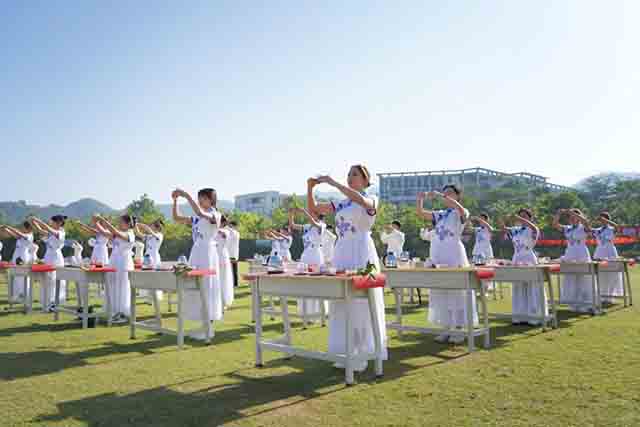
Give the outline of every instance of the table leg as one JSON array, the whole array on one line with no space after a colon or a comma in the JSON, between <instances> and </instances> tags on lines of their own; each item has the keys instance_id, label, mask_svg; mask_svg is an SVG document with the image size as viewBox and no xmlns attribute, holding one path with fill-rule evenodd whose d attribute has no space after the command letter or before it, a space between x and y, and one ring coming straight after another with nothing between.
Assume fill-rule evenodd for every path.
<instances>
[{"instance_id":1,"label":"table leg","mask_svg":"<svg viewBox=\"0 0 640 427\"><path fill-rule=\"evenodd\" d=\"M553 323L552 327L557 330L558 326L557 307L555 300L553 285L551 276L548 276L546 282L548 286L549 294L549 300L551 307L550 307L552 314L553 319Z\"/></svg>"},{"instance_id":2,"label":"table leg","mask_svg":"<svg viewBox=\"0 0 640 427\"><path fill-rule=\"evenodd\" d=\"M54 311L54 320L57 321L59 320L59 314L58 307L60 303L60 281L59 281L56 276L55 283L55 287L54 306L55 304ZM51 274L53 273L49 273L47 274Z\"/></svg>"},{"instance_id":3,"label":"table leg","mask_svg":"<svg viewBox=\"0 0 640 427\"><path fill-rule=\"evenodd\" d=\"M547 330L547 321L545 311L545 304L546 300L545 293L545 283L535 282L539 293L540 308L539 306L540 314L540 318L543 331Z\"/></svg>"},{"instance_id":4,"label":"table leg","mask_svg":"<svg viewBox=\"0 0 640 427\"><path fill-rule=\"evenodd\" d=\"M321 318L321 325L323 328L326 324L327 311L326 310L326 302L325 300L321 300L320 302Z\"/></svg>"},{"instance_id":5,"label":"table leg","mask_svg":"<svg viewBox=\"0 0 640 427\"><path fill-rule=\"evenodd\" d=\"M263 365L262 349L261 345L262 335L262 325L261 302L259 279L256 279L256 281L251 283L252 291L252 306L253 318L255 322L255 345L256 367L262 367Z\"/></svg>"},{"instance_id":6,"label":"table leg","mask_svg":"<svg viewBox=\"0 0 640 427\"><path fill-rule=\"evenodd\" d=\"M12 309L15 296L13 294L13 276L9 270L7 270L7 276L8 294L8 298L9 308ZM26 298L26 289L24 295ZM25 281L24 280L26 286L26 279Z\"/></svg>"},{"instance_id":7,"label":"table leg","mask_svg":"<svg viewBox=\"0 0 640 427\"><path fill-rule=\"evenodd\" d=\"M597 277L597 271L593 274L591 274L592 290L592 297L593 311L594 315L601 314L601 308L599 302L599 293Z\"/></svg>"},{"instance_id":8,"label":"table leg","mask_svg":"<svg viewBox=\"0 0 640 427\"><path fill-rule=\"evenodd\" d=\"M302 304L302 313L303 325L303 329L306 329L309 322L308 323L307 306L307 298L302 298L298 299ZM283 301L282 297L280 300L281 306L283 302ZM282 310L284 316L284 306Z\"/></svg>"},{"instance_id":9,"label":"table leg","mask_svg":"<svg viewBox=\"0 0 640 427\"><path fill-rule=\"evenodd\" d=\"M280 304L282 308L282 314L284 329L284 334L287 345L291 345L291 327L288 309L287 297L280 297Z\"/></svg>"},{"instance_id":10,"label":"table leg","mask_svg":"<svg viewBox=\"0 0 640 427\"><path fill-rule=\"evenodd\" d=\"M260 300L256 298L256 286L255 281L250 281L249 284L251 291L252 298L251 299L252 303L251 318L251 322L254 323L256 322L256 313L260 314L260 308L259 306L257 312L255 306L256 304L260 305Z\"/></svg>"},{"instance_id":11,"label":"table leg","mask_svg":"<svg viewBox=\"0 0 640 427\"><path fill-rule=\"evenodd\" d=\"M205 331L205 343L210 344L213 333L213 320L209 319L209 312L208 295L204 286L203 286L200 278L198 278L197 282L200 293L201 303L201 316L203 327ZM181 283L177 285L181 288Z\"/></svg>"},{"instance_id":12,"label":"table leg","mask_svg":"<svg viewBox=\"0 0 640 427\"><path fill-rule=\"evenodd\" d=\"M490 334L489 321L488 310L487 295L485 287L481 287L480 297L481 299L481 304L483 308L483 324L485 329L484 340L484 348L490 348L491 343L490 342ZM494 293L496 289L496 284L494 282Z\"/></svg>"},{"instance_id":13,"label":"table leg","mask_svg":"<svg viewBox=\"0 0 640 427\"><path fill-rule=\"evenodd\" d=\"M351 313L351 292L350 285L346 283L345 288L345 360L345 381L348 387L349 386L354 384L354 370L352 358L353 358L353 336Z\"/></svg>"},{"instance_id":14,"label":"table leg","mask_svg":"<svg viewBox=\"0 0 640 427\"><path fill-rule=\"evenodd\" d=\"M468 344L469 352L473 352L475 348L474 338L473 309L473 294L474 290L469 289L466 291L467 321L467 332Z\"/></svg>"},{"instance_id":15,"label":"table leg","mask_svg":"<svg viewBox=\"0 0 640 427\"><path fill-rule=\"evenodd\" d=\"M633 306L633 300L631 282L629 270L628 266L625 262L625 273L628 292L629 306Z\"/></svg>"},{"instance_id":16,"label":"table leg","mask_svg":"<svg viewBox=\"0 0 640 427\"><path fill-rule=\"evenodd\" d=\"M382 358L383 352L383 343L381 337L381 331L382 325L384 325L385 319L378 319L374 289L368 289L368 299L372 325L372 331L374 335L375 350L376 354L375 363L375 372L377 377L383 377L383 362Z\"/></svg>"},{"instance_id":17,"label":"table leg","mask_svg":"<svg viewBox=\"0 0 640 427\"><path fill-rule=\"evenodd\" d=\"M131 308L130 329L130 339L136 339L136 331L135 329L137 320L136 317L136 293L137 289L133 286L131 286L130 299ZM109 310L108 319L108 323L111 327L111 315ZM108 292L109 286L106 286L107 296L109 295ZM129 283L132 285L134 283Z\"/></svg>"},{"instance_id":18,"label":"table leg","mask_svg":"<svg viewBox=\"0 0 640 427\"><path fill-rule=\"evenodd\" d=\"M178 329L177 333L178 335L177 340L179 349L182 349L184 345L184 307L183 309L184 301L184 291L181 286L177 286L177 329Z\"/></svg>"},{"instance_id":19,"label":"table leg","mask_svg":"<svg viewBox=\"0 0 640 427\"><path fill-rule=\"evenodd\" d=\"M152 290L152 296L151 294L152 301L154 308L155 319L158 327L162 327L162 319L159 300L158 299L158 291L154 290Z\"/></svg>"},{"instance_id":20,"label":"table leg","mask_svg":"<svg viewBox=\"0 0 640 427\"><path fill-rule=\"evenodd\" d=\"M25 277L24 279L24 283L25 289L24 291L26 300L25 303L26 304L25 308L25 312L29 314L32 312L33 308L33 282L29 277Z\"/></svg>"},{"instance_id":21,"label":"table leg","mask_svg":"<svg viewBox=\"0 0 640 427\"><path fill-rule=\"evenodd\" d=\"M89 305L89 283L82 283L76 282L76 288L81 290L77 294L79 300L79 304L82 304L83 309L82 314L82 325L83 329L88 329Z\"/></svg>"},{"instance_id":22,"label":"table leg","mask_svg":"<svg viewBox=\"0 0 640 427\"><path fill-rule=\"evenodd\" d=\"M110 327L112 326L111 294L112 290L111 285L105 275L104 286L104 294L103 294L105 305L105 309L107 317L107 326ZM135 308L135 288L131 287L132 299L133 297L131 306L133 311ZM107 273L110 274L115 274L113 273ZM133 284L132 280L130 283Z\"/></svg>"},{"instance_id":23,"label":"table leg","mask_svg":"<svg viewBox=\"0 0 640 427\"><path fill-rule=\"evenodd\" d=\"M396 315L396 324L399 326L397 330L398 331L398 335L402 335L403 331L402 330L402 301L404 292L404 288L394 288L395 303Z\"/></svg>"}]
</instances>

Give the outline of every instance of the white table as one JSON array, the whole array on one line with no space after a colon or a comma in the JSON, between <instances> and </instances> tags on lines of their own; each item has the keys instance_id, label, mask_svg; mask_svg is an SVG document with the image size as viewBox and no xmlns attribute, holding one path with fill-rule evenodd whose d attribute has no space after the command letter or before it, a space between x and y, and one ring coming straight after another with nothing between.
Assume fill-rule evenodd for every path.
<instances>
[{"instance_id":1,"label":"white table","mask_svg":"<svg viewBox=\"0 0 640 427\"><path fill-rule=\"evenodd\" d=\"M304 330L308 324L315 320L319 320L322 326L325 326L326 322L327 314L324 301L320 301L320 313L308 313L306 304L302 304L302 309L300 313L288 313L288 317L302 320ZM262 315L269 315L270 320L275 320L275 317L283 317L284 310L282 304L287 303L286 299L280 299L280 305L278 308L273 300L273 296L269 296L269 308L262 308ZM261 273L268 273L268 267L264 265L259 261L251 259L253 260L248 260L249 266L248 272L250 276ZM253 292L256 281L251 279L247 279ZM253 309L251 321L255 324L255 319ZM263 304L261 300L259 304Z\"/></svg>"},{"instance_id":2,"label":"white table","mask_svg":"<svg viewBox=\"0 0 640 427\"><path fill-rule=\"evenodd\" d=\"M518 283L529 283L534 284L536 290L539 294L539 300L541 303L539 316L533 316L518 314L518 318L533 321L539 321L544 331L549 323L554 328L558 328L557 311L557 306L555 302L554 293L550 272L553 267L552 265L505 265L503 266L492 266L495 272L495 276L493 280L496 284L509 283L513 284ZM544 305L542 305L546 298L544 290L546 285L550 296L548 301L551 311L549 315L544 315ZM491 313L492 316L498 318L512 318L514 314Z\"/></svg>"},{"instance_id":3,"label":"white table","mask_svg":"<svg viewBox=\"0 0 640 427\"><path fill-rule=\"evenodd\" d=\"M404 331L414 331L429 334L441 334L445 332L452 336L463 336L467 338L469 352L473 352L475 348L474 340L476 336L484 336L484 348L490 348L490 332L488 318L486 291L481 279L478 278L478 268L390 268L382 270L387 278L387 287L392 288L395 298L396 313L395 322L388 323L388 328L397 330L400 334ZM402 297L404 290L409 288L433 289L465 292L467 317L465 329L430 328L402 325ZM483 311L482 327L476 328L473 321L473 305L472 300L474 293L478 294Z\"/></svg>"},{"instance_id":4,"label":"white table","mask_svg":"<svg viewBox=\"0 0 640 427\"><path fill-rule=\"evenodd\" d=\"M24 305L24 314L31 314L33 307L33 291L35 282L39 282L40 286L44 286L46 279L47 272L33 272L31 264L23 264L25 265L12 266L7 269L9 292L9 304L11 309L15 305ZM24 278L24 291L22 300L16 300L14 295L12 295L12 281L20 277Z\"/></svg>"},{"instance_id":5,"label":"white table","mask_svg":"<svg viewBox=\"0 0 640 427\"><path fill-rule=\"evenodd\" d=\"M196 270L183 274L177 275L170 271L149 271L137 270L129 273L131 290L131 308L130 331L131 339L135 339L136 328L177 336L177 342L180 349L184 346L184 333L205 332L205 342L209 344L214 334L213 322L209 320L209 303L205 287L201 286L203 277L216 274L212 272L204 272ZM136 321L136 289L155 291L159 290L177 293L177 330L168 329L162 326L162 319L158 304L154 304L155 308L155 314L154 319L147 321ZM201 316L202 328L185 332L184 325L185 316L184 311L184 294L185 290L199 290L201 302Z\"/></svg>"},{"instance_id":6,"label":"white table","mask_svg":"<svg viewBox=\"0 0 640 427\"><path fill-rule=\"evenodd\" d=\"M552 302L556 305L569 305L588 308L593 315L602 314L602 305L599 292L598 279L600 266L600 262L594 261L588 262L561 262L559 270L557 268L551 270L551 273L557 275L557 281L559 289L559 299ZM592 301L588 302L567 300L566 299L560 300L560 296L561 276L589 277L591 279L592 295Z\"/></svg>"},{"instance_id":7,"label":"white table","mask_svg":"<svg viewBox=\"0 0 640 427\"><path fill-rule=\"evenodd\" d=\"M607 273L618 273L622 275L623 287L623 296L607 295L601 293L600 297L615 299L623 299L625 308L633 305L631 282L629 270L629 267L634 264L633 260L620 258L622 259L608 260L599 264L598 270L598 274Z\"/></svg>"},{"instance_id":8,"label":"white table","mask_svg":"<svg viewBox=\"0 0 640 427\"><path fill-rule=\"evenodd\" d=\"M83 330L88 328L88 318L95 318L97 323L99 318L105 318L109 327L111 326L110 303L110 288L107 284L106 275L109 271L92 271L87 269L72 267L57 267L56 272L55 303L54 314L54 320L58 322L60 313L64 313L81 318ZM89 292L91 284L96 285L104 285L105 293L105 304L104 309L100 312L89 313ZM75 284L77 298L75 306L69 305L64 306L60 304L60 281L74 282ZM81 313L78 309L82 309Z\"/></svg>"},{"instance_id":9,"label":"white table","mask_svg":"<svg viewBox=\"0 0 640 427\"><path fill-rule=\"evenodd\" d=\"M302 276L286 274L271 274L259 273L254 275L255 284L252 289L252 309L254 313L256 336L255 346L256 356L256 366L263 367L263 351L267 350L279 352L290 355L345 364L345 383L351 386L354 382L354 363L374 360L376 376L383 376L383 363L382 358L383 352L380 331L381 327L376 314L373 289L356 289L353 284L352 278L347 276ZM348 304L355 299L368 299L375 343L375 353L354 355L353 350L352 334L347 332L345 346L346 354L339 354L306 350L291 346L291 330L287 303L286 298L314 298L335 301L342 301ZM280 297L284 327L284 336L275 340L263 340L262 333L262 318L263 310L261 303L263 296ZM351 331L351 314L346 310L345 331Z\"/></svg>"}]
</instances>

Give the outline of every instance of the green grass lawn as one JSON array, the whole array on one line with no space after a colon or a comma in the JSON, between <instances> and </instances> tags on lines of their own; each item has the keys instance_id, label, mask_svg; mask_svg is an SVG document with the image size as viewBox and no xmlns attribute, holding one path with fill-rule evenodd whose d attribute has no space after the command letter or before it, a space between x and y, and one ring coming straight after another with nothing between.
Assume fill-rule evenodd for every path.
<instances>
[{"instance_id":1,"label":"green grass lawn","mask_svg":"<svg viewBox=\"0 0 640 427\"><path fill-rule=\"evenodd\" d=\"M236 303L217 327L213 345L207 346L187 340L185 350L179 351L174 337L139 331L137 340L129 340L128 326L100 327L83 331L74 319L65 315L56 323L51 316L37 312L29 316L7 310L5 277L0 280L0 426L280 426L562 426L640 426L640 268L635 269L633 276L638 303L631 309L614 309L599 318L560 311L560 328L549 332L497 322L492 324L492 348L467 355L463 346L437 345L430 336L390 332L390 360L384 364L385 378L376 381L371 368L358 378L358 386L346 388L343 373L325 362L301 359L284 360L280 354L266 353L264 369L254 369L254 335L250 321L248 286L238 288ZM296 324L293 342L318 349L326 349L327 329L316 325L304 331ZM424 309L407 305L408 321L416 324L425 318ZM275 335L281 331L281 322L265 321L266 334ZM151 315L150 306L137 305L142 315ZM176 322L164 306L167 323ZM494 311L506 302L491 302Z\"/></svg>"}]
</instances>

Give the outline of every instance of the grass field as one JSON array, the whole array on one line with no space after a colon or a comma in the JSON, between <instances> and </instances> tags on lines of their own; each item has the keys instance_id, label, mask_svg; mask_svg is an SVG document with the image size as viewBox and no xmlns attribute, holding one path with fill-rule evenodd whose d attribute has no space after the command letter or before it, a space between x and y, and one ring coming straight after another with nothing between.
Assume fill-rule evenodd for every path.
<instances>
[{"instance_id":1,"label":"grass field","mask_svg":"<svg viewBox=\"0 0 640 427\"><path fill-rule=\"evenodd\" d=\"M492 324L492 348L468 355L464 347L436 344L431 337L406 332L402 337L390 331L390 360L385 365L385 378L376 380L371 369L358 377L358 386L345 388L343 372L333 368L330 363L296 358L286 361L278 354L266 353L265 368L254 369L254 339L249 310L249 287L238 288L236 302L217 329L214 344L207 346L189 340L183 351L178 351L174 338L140 331L137 340L128 339L128 326L100 327L83 331L72 317L64 316L56 323L50 315L38 313L28 316L7 311L6 286L2 273L0 288L0 426L296 426L640 426L640 304L628 309L615 308L599 318L560 311L560 328L549 332L497 322ZM327 329L315 326L303 331L298 324L294 331L294 342L322 350L326 346ZM408 320L416 323L424 319L424 309L407 305ZM281 323L266 321L267 334L278 334ZM632 275L637 295L640 299L640 267ZM150 306L138 305L142 314L151 314ZM167 323L176 321L164 307ZM494 311L506 302L491 302Z\"/></svg>"}]
</instances>

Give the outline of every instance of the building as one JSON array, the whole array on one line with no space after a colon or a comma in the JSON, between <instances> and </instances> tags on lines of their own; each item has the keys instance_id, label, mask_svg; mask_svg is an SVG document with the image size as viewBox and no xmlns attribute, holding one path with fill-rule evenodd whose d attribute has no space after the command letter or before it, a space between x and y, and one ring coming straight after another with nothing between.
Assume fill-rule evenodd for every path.
<instances>
[{"instance_id":1,"label":"building","mask_svg":"<svg viewBox=\"0 0 640 427\"><path fill-rule=\"evenodd\" d=\"M499 187L508 183L519 182L534 187L542 187L552 191L572 191L572 188L554 184L548 182L546 177L525 172L511 173L506 173L483 168L472 168L470 169L410 172L378 174L380 199L385 202L396 204L414 203L418 192L423 191L439 190L446 184L455 184L462 189L466 186L482 189L490 189Z\"/></svg>"},{"instance_id":2,"label":"building","mask_svg":"<svg viewBox=\"0 0 640 427\"><path fill-rule=\"evenodd\" d=\"M276 191L266 191L264 192L252 193L235 196L235 200L234 205L235 209L244 212L251 212L269 216L272 214L273 210L281 206L283 199L288 197Z\"/></svg>"}]
</instances>

